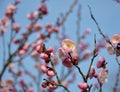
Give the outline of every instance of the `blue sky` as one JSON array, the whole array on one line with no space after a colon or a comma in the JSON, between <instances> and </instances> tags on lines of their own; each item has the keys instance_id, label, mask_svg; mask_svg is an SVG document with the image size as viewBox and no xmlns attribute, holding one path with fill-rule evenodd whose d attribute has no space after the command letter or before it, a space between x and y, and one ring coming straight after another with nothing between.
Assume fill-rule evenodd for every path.
<instances>
[{"instance_id":1,"label":"blue sky","mask_svg":"<svg viewBox=\"0 0 120 92\"><path fill-rule=\"evenodd\" d=\"M101 28L103 32L104 33L108 35L110 37L112 37L112 35L120 32L120 4L117 3L113 0L78 0L82 7L81 12L81 20L80 31L82 32L89 28L92 30L92 33L87 37L86 42L90 42L91 46L95 46L92 44L94 43L93 39L94 34L98 35L97 36L97 39L101 38L101 36L98 31L95 24L91 18L90 17L89 8L88 10L88 5L90 5L93 13ZM56 20L60 13L66 14L65 13L71 4L72 4L73 0L48 0L47 3L49 10L49 15L42 20L38 22L41 23L43 26L46 22L50 22L54 25ZM16 21L22 26L22 30L20 31L25 31L25 28L28 23L30 23L26 17L26 14L31 12L35 10L40 3L39 0L21 0L21 4L18 7L18 11L15 17L16 17ZM111 92L113 84L114 86L114 81L111 80L115 79L115 75L117 71L117 65L113 56L108 55L106 50L102 50L100 54L101 55L105 56L107 61L108 61L109 75L109 80L107 84L102 87L104 88L103 92ZM78 7L76 6L72 12L67 19L67 20L65 23L66 32L75 42L76 32L76 19L77 21L76 15L77 9ZM4 14L4 12L8 3L15 1L13 0L0 0L0 17L1 19ZM83 68L83 71L86 71L87 66L88 68L89 63L85 63L80 65L81 68L82 66ZM53 39L49 42L48 46L54 45L50 43L54 40L54 37L51 38ZM77 78L78 80L74 82L76 83L81 80L80 79L79 80L79 74ZM25 62L28 64L29 64L31 67L33 63ZM69 87L71 88L69 89L74 89L74 85L73 85ZM78 92L79 89L77 87L74 92ZM29 38L29 41L33 39L32 36L30 40ZM2 55L3 54L0 54L0 58ZM1 43L1 38L0 40L0 45ZM55 45L58 43L54 43ZM2 48L1 44L0 47L1 48ZM6 78L7 78L6 74L5 77ZM86 68L84 66L85 66L86 64ZM28 61L30 60L29 58Z\"/></svg>"}]
</instances>

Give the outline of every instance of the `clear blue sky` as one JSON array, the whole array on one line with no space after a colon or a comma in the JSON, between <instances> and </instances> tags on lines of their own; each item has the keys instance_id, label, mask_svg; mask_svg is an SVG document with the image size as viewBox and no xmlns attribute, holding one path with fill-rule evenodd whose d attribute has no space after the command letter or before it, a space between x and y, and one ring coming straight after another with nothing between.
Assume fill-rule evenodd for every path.
<instances>
[{"instance_id":1,"label":"clear blue sky","mask_svg":"<svg viewBox=\"0 0 120 92\"><path fill-rule=\"evenodd\" d=\"M104 33L108 35L110 37L112 37L113 34L118 33L120 32L120 4L117 3L113 0L79 0L79 2L82 6L81 19L81 26L80 24L81 29L80 29L82 33L86 28L91 28L92 32L90 36L89 35L86 41L91 42L91 46L93 46L93 38L95 32L96 34L98 39L101 37L97 29L95 24L90 17L88 6L89 5L91 6L93 13L99 24L103 32ZM48 0L47 3L47 4L49 8L49 15L44 18L45 19L38 22L41 23L43 26L46 22L50 22L54 25L57 18L62 11L63 15L68 9L71 4L72 4L73 0ZM16 16L16 20L22 27L22 31L24 31L27 24L30 23L26 17L26 14L30 12L34 11L39 4L39 0L21 0L21 3L18 7L18 11ZM108 66L109 70L109 76L108 83L102 87L104 88L103 92L113 92L111 91L114 84L114 81L111 80L115 79L115 75L117 71L117 66L115 62L114 56L110 56L108 55L106 50L102 50L104 51L101 51L100 55L104 55L106 58L108 62L107 68ZM76 35L75 31L76 29L76 22L77 18L76 17L77 7L75 7L75 8L72 13L73 14L70 14L65 23L66 29L67 34L74 40ZM13 0L0 0L0 17L1 19L4 14L4 12L8 3L15 1ZM72 89L75 87L74 92L78 92L79 89L75 86L77 85L73 85L69 88ZM82 66L87 65L89 64L85 63L80 66L84 68L83 71L85 71L88 66L84 67ZM77 83L79 79L80 76L78 74L77 80L78 78L78 80L74 82ZM28 63L31 67L32 65L32 63L26 62L27 65ZM49 43L50 47L52 45L50 41ZM53 40L55 38L52 38L52 42ZM0 57L2 56L0 52ZM1 48L2 48L1 44L0 47ZM33 38L29 39L32 40L32 39ZM4 77L7 78L7 76ZM0 40L1 42L1 38ZM28 60L30 60L29 58Z\"/></svg>"}]
</instances>

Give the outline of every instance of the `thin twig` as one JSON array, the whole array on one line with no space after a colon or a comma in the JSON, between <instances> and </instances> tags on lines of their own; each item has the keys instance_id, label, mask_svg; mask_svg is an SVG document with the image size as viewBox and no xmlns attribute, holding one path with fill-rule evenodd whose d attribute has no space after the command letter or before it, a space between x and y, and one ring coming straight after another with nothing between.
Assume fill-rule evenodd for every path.
<instances>
[{"instance_id":1,"label":"thin twig","mask_svg":"<svg viewBox=\"0 0 120 92\"><path fill-rule=\"evenodd\" d=\"M89 69L87 73L86 79L88 80L89 74L94 60L97 55L96 46L96 35L94 35L94 46L93 57L92 57Z\"/></svg>"},{"instance_id":2,"label":"thin twig","mask_svg":"<svg viewBox=\"0 0 120 92\"><path fill-rule=\"evenodd\" d=\"M51 65L54 70L56 77L57 80L60 85L61 83L61 82L55 69L53 62L50 60Z\"/></svg>"},{"instance_id":3,"label":"thin twig","mask_svg":"<svg viewBox=\"0 0 120 92\"><path fill-rule=\"evenodd\" d=\"M87 82L85 75L84 75L79 66L74 64L74 61L70 53L68 53L69 56L73 64L78 70L84 81L85 82Z\"/></svg>"},{"instance_id":4,"label":"thin twig","mask_svg":"<svg viewBox=\"0 0 120 92\"><path fill-rule=\"evenodd\" d=\"M64 16L59 24L61 24L57 26L59 26L63 24L66 20L69 14L71 13L78 1L79 0L74 0L74 1L67 12L66 12L65 16Z\"/></svg>"},{"instance_id":5,"label":"thin twig","mask_svg":"<svg viewBox=\"0 0 120 92\"><path fill-rule=\"evenodd\" d=\"M4 32L2 38L3 50L3 67L5 63L6 52L5 45L5 39Z\"/></svg>"}]
</instances>

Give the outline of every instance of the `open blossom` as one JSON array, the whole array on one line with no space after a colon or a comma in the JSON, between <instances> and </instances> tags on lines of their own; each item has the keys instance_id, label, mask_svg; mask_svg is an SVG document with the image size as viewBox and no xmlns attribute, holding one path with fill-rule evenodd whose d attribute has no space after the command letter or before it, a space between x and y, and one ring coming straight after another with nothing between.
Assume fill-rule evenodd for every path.
<instances>
[{"instance_id":1,"label":"open blossom","mask_svg":"<svg viewBox=\"0 0 120 92\"><path fill-rule=\"evenodd\" d=\"M117 44L120 43L120 34L114 34L112 38L112 42L113 44Z\"/></svg>"},{"instance_id":2,"label":"open blossom","mask_svg":"<svg viewBox=\"0 0 120 92\"><path fill-rule=\"evenodd\" d=\"M72 40L68 39L64 39L62 42L62 48L67 52L71 52L75 50L76 46L76 45Z\"/></svg>"},{"instance_id":3,"label":"open blossom","mask_svg":"<svg viewBox=\"0 0 120 92\"><path fill-rule=\"evenodd\" d=\"M101 69L98 74L98 79L101 84L102 82L102 84L107 82L108 80L108 71L105 71L108 69Z\"/></svg>"}]
</instances>

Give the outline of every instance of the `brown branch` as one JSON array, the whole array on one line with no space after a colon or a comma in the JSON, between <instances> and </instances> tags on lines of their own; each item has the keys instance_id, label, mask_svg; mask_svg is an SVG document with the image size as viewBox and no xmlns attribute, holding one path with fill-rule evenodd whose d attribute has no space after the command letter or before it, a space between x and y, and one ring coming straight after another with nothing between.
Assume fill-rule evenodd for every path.
<instances>
[{"instance_id":1,"label":"brown branch","mask_svg":"<svg viewBox=\"0 0 120 92\"><path fill-rule=\"evenodd\" d=\"M85 82L87 82L85 75L84 75L79 66L74 64L74 61L70 53L68 53L69 56L73 64L78 70L84 81Z\"/></svg>"},{"instance_id":2,"label":"brown branch","mask_svg":"<svg viewBox=\"0 0 120 92\"><path fill-rule=\"evenodd\" d=\"M94 46L93 57L92 57L89 69L87 73L86 79L88 80L90 71L94 60L97 55L96 46L96 35L94 35Z\"/></svg>"}]
</instances>

